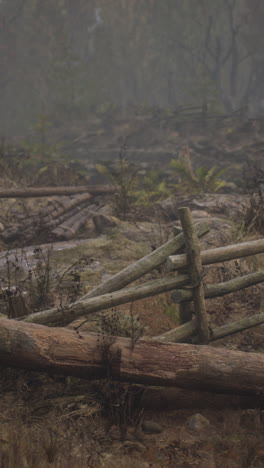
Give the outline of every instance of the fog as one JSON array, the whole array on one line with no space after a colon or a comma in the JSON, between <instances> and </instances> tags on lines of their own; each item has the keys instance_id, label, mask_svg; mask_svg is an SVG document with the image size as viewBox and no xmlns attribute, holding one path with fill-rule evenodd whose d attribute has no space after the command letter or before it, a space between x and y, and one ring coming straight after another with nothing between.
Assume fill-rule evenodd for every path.
<instances>
[{"instance_id":1,"label":"fog","mask_svg":"<svg viewBox=\"0 0 264 468\"><path fill-rule=\"evenodd\" d=\"M214 113L227 114L242 108L251 116L263 114L264 108L264 39L263 32L264 10L263 2L256 0L45 0L0 0L0 91L1 103L0 120L2 136L12 136L25 135L44 114L54 126L67 122L84 122L90 114L119 111L128 116L132 110L157 109L177 109L183 106L200 106Z\"/></svg>"}]
</instances>

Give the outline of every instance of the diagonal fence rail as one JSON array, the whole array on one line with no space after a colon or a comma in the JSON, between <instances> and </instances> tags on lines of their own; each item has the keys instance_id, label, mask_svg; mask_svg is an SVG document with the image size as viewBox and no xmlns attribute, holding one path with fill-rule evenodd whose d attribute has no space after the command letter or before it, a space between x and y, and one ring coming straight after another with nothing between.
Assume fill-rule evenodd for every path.
<instances>
[{"instance_id":1,"label":"diagonal fence rail","mask_svg":"<svg viewBox=\"0 0 264 468\"><path fill-rule=\"evenodd\" d=\"M183 232L149 254L122 270L78 300L64 308L56 308L50 309L18 318L27 322L53 326L70 323L80 317L84 317L112 307L171 291L173 302L180 304L180 325L174 329L152 339L161 341L206 343L254 326L264 323L264 314L260 313L223 326L213 330L209 327L206 309L206 300L212 298L223 296L252 286L264 282L264 270L250 273L219 284L206 285L206 277L203 266L248 256L264 253L264 239L200 251L199 238L203 237L209 230L205 222L193 226L190 210L186 208L180 209ZM169 276L161 279L144 282L136 286L128 287L131 283L144 277L144 275L165 262ZM191 312L190 302L194 302L195 318ZM188 252L175 255L185 247Z\"/></svg>"}]
</instances>

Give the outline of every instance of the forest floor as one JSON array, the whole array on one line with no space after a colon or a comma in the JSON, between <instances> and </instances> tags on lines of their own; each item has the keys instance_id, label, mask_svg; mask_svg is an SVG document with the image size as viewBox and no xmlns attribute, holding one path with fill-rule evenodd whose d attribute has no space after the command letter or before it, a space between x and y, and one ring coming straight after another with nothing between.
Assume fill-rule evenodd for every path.
<instances>
[{"instance_id":1,"label":"forest floor","mask_svg":"<svg viewBox=\"0 0 264 468\"><path fill-rule=\"evenodd\" d=\"M134 389L126 383L115 383L110 380L98 382L88 382L82 379L39 373L2 367L0 378L0 468L67 467L117 467L224 468L264 468L264 406L258 407L254 404L237 404L231 395L221 400L205 393L203 398L195 398L195 392L191 392L184 404L167 397L163 389L155 388L143 395L141 401L134 399ZM92 237L89 230L89 239L85 238L88 225L84 226L81 235L83 240L55 243L49 258L49 246L28 247L27 254L17 246L16 250L7 252L4 243L0 259L1 277L14 280L7 259L12 259L14 270L18 264L23 266L23 275L16 277L17 285L28 284L30 301L35 300L47 271L46 266L49 261L51 285L48 295L50 305L78 297L114 273L151 251L152 246L165 241L171 234L175 220L148 219L145 223L131 219ZM158 296L115 308L98 315L98 319L89 321L82 330L101 332L102 317L108 316L115 322L117 317L136 317L144 330L144 335L156 336L178 325L178 307L173 304L169 293ZM212 326L217 326L263 310L263 286L258 286L217 299L207 300L207 309ZM221 144L224 148L226 139L237 147L236 157L246 154L248 148L255 148L257 161L262 153L262 122L258 124L252 122L236 124L228 122L224 129L219 127L218 134L222 133ZM264 326L260 326L214 343L213 346L258 353L264 353ZM264 258L262 254L256 258L220 264L207 270L208 282L224 281L248 271L263 268ZM217 225L213 226L208 244L217 246L236 241L237 231L230 227L230 218L225 214ZM154 148L158 132L165 131L160 123L159 130L145 129L144 141L148 139ZM181 130L170 131L171 149L177 144ZM200 151L207 146L211 136L205 131L204 139L200 138ZM245 232L243 240L262 237L260 233ZM25 281L31 268L36 270L35 282ZM164 271L159 269L147 278L164 276ZM219 236L222 222L229 235ZM2 296L1 313L6 313L6 302ZM120 134L125 135L128 131L123 122ZM251 136L246 136L246 128L250 128ZM127 328L123 323L123 332L127 337ZM210 212L208 219L216 214ZM215 140L210 147L217 146ZM234 130L240 125L239 133ZM203 209L202 216L207 215Z\"/></svg>"}]
</instances>

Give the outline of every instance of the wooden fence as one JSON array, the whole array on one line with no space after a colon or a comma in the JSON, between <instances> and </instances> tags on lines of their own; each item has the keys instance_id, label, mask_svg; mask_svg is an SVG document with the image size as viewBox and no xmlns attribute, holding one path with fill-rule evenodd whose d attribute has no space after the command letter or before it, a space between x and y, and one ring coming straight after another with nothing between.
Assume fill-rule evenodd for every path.
<instances>
[{"instance_id":1,"label":"wooden fence","mask_svg":"<svg viewBox=\"0 0 264 468\"><path fill-rule=\"evenodd\" d=\"M115 380L128 380L135 383L171 386L191 389L251 395L255 396L264 391L264 356L260 354L239 352L205 346L192 346L196 343L205 343L237 332L264 322L264 312L254 315L212 330L209 326L206 309L206 299L224 295L259 283L264 282L264 270L248 274L219 284L207 285L203 265L214 263L256 254L264 253L264 239L208 250L201 252L198 239L208 232L208 227L204 223L193 226L190 212L186 207L179 210L183 232L157 249L104 282L77 301L64 308L54 308L11 320L0 316L0 365L42 370L88 378L110 377ZM98 336L94 333L78 333L68 328L55 326L73 322L76 318L94 313L108 308L165 292L173 291L174 301L180 304L180 317L182 324L162 335L151 338L147 337L134 340L130 338ZM168 277L150 281L128 288L128 285L165 262L171 270L176 267L177 273L169 272ZM195 318L191 318L189 306L190 301L194 302ZM191 336L192 344L181 345L176 343L189 341ZM174 256L181 250L186 246L186 253Z\"/></svg>"},{"instance_id":2,"label":"wooden fence","mask_svg":"<svg viewBox=\"0 0 264 468\"><path fill-rule=\"evenodd\" d=\"M207 250L201 252L198 239L206 234L209 230L205 222L193 226L190 210L186 208L179 209L183 232L138 261L130 265L101 284L74 303L64 308L53 308L26 316L18 319L28 322L52 326L69 323L80 317L85 316L113 307L170 291L173 291L173 301L180 304L180 326L152 339L164 342L183 342L194 336L197 343L206 343L254 326L264 323L264 312L212 330L208 324L205 300L234 292L264 282L264 270L247 274L219 284L207 285L203 266L220 262L263 253L264 249L264 239ZM179 270L174 274L170 273L167 277L150 281L131 287L126 287L131 283L141 278L147 273L155 269L166 262L168 271ZM186 254L172 255L183 249L186 244ZM194 305L195 319L189 305L191 300Z\"/></svg>"}]
</instances>

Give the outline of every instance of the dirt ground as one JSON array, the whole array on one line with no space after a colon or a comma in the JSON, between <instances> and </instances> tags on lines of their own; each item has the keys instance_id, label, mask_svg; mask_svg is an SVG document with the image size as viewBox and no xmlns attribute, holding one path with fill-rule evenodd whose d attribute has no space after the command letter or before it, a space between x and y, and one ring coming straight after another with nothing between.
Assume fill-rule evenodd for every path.
<instances>
[{"instance_id":1,"label":"dirt ground","mask_svg":"<svg viewBox=\"0 0 264 468\"><path fill-rule=\"evenodd\" d=\"M95 468L99 467L142 468L154 467L169 468L264 468L264 398L260 394L257 405L253 398L238 399L233 395L215 395L194 391L184 392L184 398L175 399L173 392L158 388L145 392L142 388L124 383L111 381L91 382L76 378L33 372L2 367L0 377L0 468ZM257 126L253 122L232 124L228 122L214 131L214 145L210 145L212 129L208 129L206 138L199 132L184 131L177 127L175 122L154 125L148 120L143 124L136 119L129 128L122 121L113 129L105 131L105 138L100 132L96 141L89 141L89 135L80 143L85 148L90 145L103 155L112 146L114 153L117 140L130 132L131 151L144 149L151 156L154 147L158 153L157 158L165 151L168 160L181 149L184 139L192 133L190 145L196 167L198 158L204 164L217 160L221 146L221 164L244 157L249 150L259 162L263 157L263 122ZM93 259L93 264L78 272L84 285L83 293L109 276L151 251L151 238L141 237L135 227L123 225L122 231L104 234L96 239L69 242L68 247L58 244L53 264L65 269L85 253ZM164 333L179 324L179 307L172 303L170 294L164 294L106 311L109 316L138 316L145 336L153 336ZM263 310L263 286L257 286L221 298L207 301L207 309L211 326L219 326ZM211 346L221 347L248 352L264 353L264 325L212 343ZM252 270L263 268L263 258L259 255L257 264L252 258L241 262L234 261L207 270L207 281L213 283L224 281ZM5 252L0 257L1 276L5 276ZM82 329L97 331L97 324L89 322ZM153 277L160 277L164 272L156 271ZM59 299L52 290L54 302ZM29 257L35 259L30 249ZM148 150L143 144L148 141ZM162 139L168 143L161 145Z\"/></svg>"},{"instance_id":2,"label":"dirt ground","mask_svg":"<svg viewBox=\"0 0 264 468\"><path fill-rule=\"evenodd\" d=\"M71 377L51 376L39 373L2 368L0 382L0 453L1 467L114 467L211 467L264 467L264 406L256 408L253 400L243 408L233 404L231 396L214 408L214 404L196 399L185 407L175 401L167 407L161 399L158 389L154 390L155 397L151 403L151 394L128 408L126 400L120 400L120 394L133 391L128 384L116 384L110 381L93 383ZM133 305L133 313L139 315L147 335L161 334L176 325L177 311L168 310L168 294L139 301ZM255 312L259 305L262 292L257 288L251 288L251 293L234 294L225 301L207 301L211 322L219 324L228 319ZM220 346L252 352L264 352L264 327L261 326L214 343L214 346ZM128 314L130 306L119 306L118 314ZM120 416L119 407L124 404L125 419ZM155 398L159 405L155 411ZM125 434L121 422L126 425Z\"/></svg>"}]
</instances>

